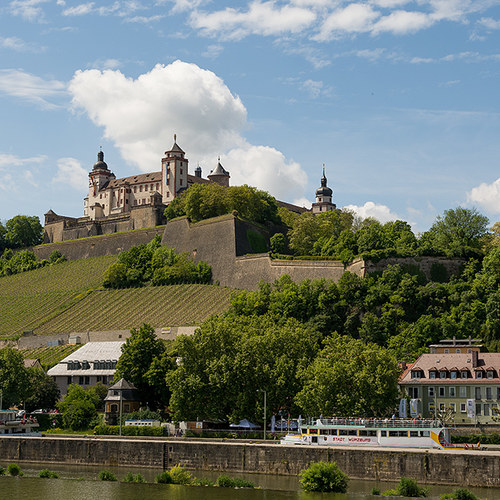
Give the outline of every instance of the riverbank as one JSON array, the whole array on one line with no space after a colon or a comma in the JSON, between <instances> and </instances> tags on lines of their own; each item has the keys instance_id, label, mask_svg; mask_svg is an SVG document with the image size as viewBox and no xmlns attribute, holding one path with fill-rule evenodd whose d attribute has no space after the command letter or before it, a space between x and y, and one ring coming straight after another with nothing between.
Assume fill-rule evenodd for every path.
<instances>
[{"instance_id":1,"label":"riverbank","mask_svg":"<svg viewBox=\"0 0 500 500\"><path fill-rule=\"evenodd\" d=\"M286 475L296 475L311 462L321 460L337 462L340 468L352 478L377 481L397 481L402 475L417 478L419 482L431 484L500 487L500 452L493 450L430 450L382 448L302 446L289 446L259 442L238 442L195 439L145 439L50 436L44 437L25 437L9 436L0 438L0 455L5 462L37 462L45 465L56 464L89 465L167 469L178 463L189 469Z\"/></svg>"}]
</instances>

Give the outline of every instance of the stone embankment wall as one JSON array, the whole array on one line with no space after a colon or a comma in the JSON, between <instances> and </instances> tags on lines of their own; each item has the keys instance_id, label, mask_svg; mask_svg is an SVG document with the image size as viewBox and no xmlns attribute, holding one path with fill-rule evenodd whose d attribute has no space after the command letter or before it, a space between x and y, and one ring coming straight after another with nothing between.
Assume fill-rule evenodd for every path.
<instances>
[{"instance_id":1,"label":"stone embankment wall","mask_svg":"<svg viewBox=\"0 0 500 500\"><path fill-rule=\"evenodd\" d=\"M398 480L403 476L412 477L426 483L475 486L500 486L500 453L489 451L403 450L376 448L289 446L271 444L171 439L163 440L76 438L33 438L1 437L0 442L0 457L6 462L39 462L45 466L57 463L91 465L167 468L179 463L185 467L204 470L295 475L314 461L335 461L352 479L385 480Z\"/></svg>"}]
</instances>

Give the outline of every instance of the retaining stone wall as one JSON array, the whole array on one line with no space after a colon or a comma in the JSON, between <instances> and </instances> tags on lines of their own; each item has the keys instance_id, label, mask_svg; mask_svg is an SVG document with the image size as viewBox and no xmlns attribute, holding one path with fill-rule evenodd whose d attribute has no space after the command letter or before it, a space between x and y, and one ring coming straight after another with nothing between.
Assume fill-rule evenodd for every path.
<instances>
[{"instance_id":1,"label":"retaining stone wall","mask_svg":"<svg viewBox=\"0 0 500 500\"><path fill-rule=\"evenodd\" d=\"M80 464L117 466L168 468L179 463L186 467L204 470L296 475L313 461L335 461L352 479L379 480L399 480L401 476L413 477L424 483L500 487L500 453L489 451L402 450L375 448L295 446L255 443L201 441L177 439L162 440L76 438L34 438L0 437L0 457L6 462L39 462L45 466L51 463Z\"/></svg>"}]
</instances>

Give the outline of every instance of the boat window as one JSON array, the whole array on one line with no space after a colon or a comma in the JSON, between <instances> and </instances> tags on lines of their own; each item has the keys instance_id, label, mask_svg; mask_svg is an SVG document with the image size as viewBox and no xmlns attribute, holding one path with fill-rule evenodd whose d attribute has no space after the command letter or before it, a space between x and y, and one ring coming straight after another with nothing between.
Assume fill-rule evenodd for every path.
<instances>
[{"instance_id":1,"label":"boat window","mask_svg":"<svg viewBox=\"0 0 500 500\"><path fill-rule=\"evenodd\" d=\"M394 437L398 436L398 431L389 431L389 437Z\"/></svg>"},{"instance_id":2,"label":"boat window","mask_svg":"<svg viewBox=\"0 0 500 500\"><path fill-rule=\"evenodd\" d=\"M349 436L357 436L357 430L349 430L348 433Z\"/></svg>"},{"instance_id":3,"label":"boat window","mask_svg":"<svg viewBox=\"0 0 500 500\"><path fill-rule=\"evenodd\" d=\"M430 431L420 431L420 436L423 437L429 437L430 435Z\"/></svg>"},{"instance_id":4,"label":"boat window","mask_svg":"<svg viewBox=\"0 0 500 500\"><path fill-rule=\"evenodd\" d=\"M318 434L318 429L314 428L310 428L309 431L310 434Z\"/></svg>"},{"instance_id":5,"label":"boat window","mask_svg":"<svg viewBox=\"0 0 500 500\"><path fill-rule=\"evenodd\" d=\"M329 435L330 433L331 432L327 429L320 429L320 434L323 435Z\"/></svg>"},{"instance_id":6,"label":"boat window","mask_svg":"<svg viewBox=\"0 0 500 500\"><path fill-rule=\"evenodd\" d=\"M408 437L408 431L398 431L398 436L401 437Z\"/></svg>"},{"instance_id":7,"label":"boat window","mask_svg":"<svg viewBox=\"0 0 500 500\"><path fill-rule=\"evenodd\" d=\"M410 437L418 437L418 431L410 431Z\"/></svg>"},{"instance_id":8,"label":"boat window","mask_svg":"<svg viewBox=\"0 0 500 500\"><path fill-rule=\"evenodd\" d=\"M345 429L339 429L339 436L346 436L348 435L348 431Z\"/></svg>"},{"instance_id":9,"label":"boat window","mask_svg":"<svg viewBox=\"0 0 500 500\"><path fill-rule=\"evenodd\" d=\"M377 436L377 431L375 430L369 430L367 435L372 437L376 436L375 437Z\"/></svg>"},{"instance_id":10,"label":"boat window","mask_svg":"<svg viewBox=\"0 0 500 500\"><path fill-rule=\"evenodd\" d=\"M359 430L359 434L357 435L362 436L368 436L368 431L364 430Z\"/></svg>"},{"instance_id":11,"label":"boat window","mask_svg":"<svg viewBox=\"0 0 500 500\"><path fill-rule=\"evenodd\" d=\"M387 431L380 431L380 437L387 437Z\"/></svg>"}]
</instances>

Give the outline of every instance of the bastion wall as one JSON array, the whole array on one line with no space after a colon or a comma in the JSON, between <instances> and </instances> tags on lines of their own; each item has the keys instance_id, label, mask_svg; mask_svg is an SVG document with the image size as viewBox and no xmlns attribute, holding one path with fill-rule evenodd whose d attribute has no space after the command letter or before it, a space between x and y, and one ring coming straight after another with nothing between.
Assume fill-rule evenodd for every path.
<instances>
[{"instance_id":1,"label":"bastion wall","mask_svg":"<svg viewBox=\"0 0 500 500\"><path fill-rule=\"evenodd\" d=\"M376 263L357 259L346 267L339 261L325 260L272 260L267 253L259 254L253 253L249 235L261 234L266 239L273 230L238 218L232 215L227 215L193 223L184 217L170 221L165 225L125 232L121 232L37 246L33 249L38 258L48 258L53 250L58 250L70 260L106 255L117 254L133 246L149 242L159 233L162 237L162 243L180 252L188 252L196 262L203 260L212 266L213 280L223 286L251 290L257 289L260 281L273 282L283 274L288 274L295 281L324 278L338 281L345 271L349 271L361 277L370 272L382 271L389 265L397 264L418 266L429 279L433 263L444 267L448 276L458 273L463 262L459 259L452 260L438 257L400 258L383 259Z\"/></svg>"}]
</instances>

